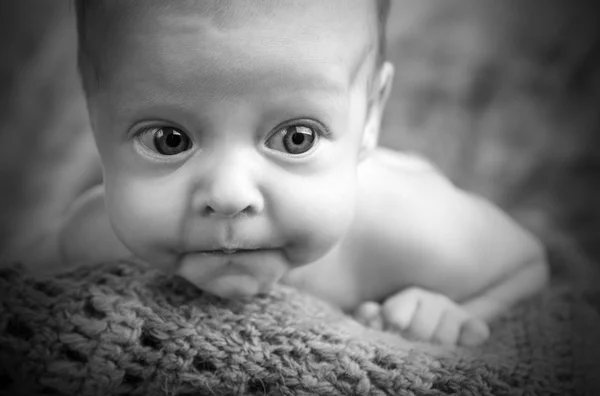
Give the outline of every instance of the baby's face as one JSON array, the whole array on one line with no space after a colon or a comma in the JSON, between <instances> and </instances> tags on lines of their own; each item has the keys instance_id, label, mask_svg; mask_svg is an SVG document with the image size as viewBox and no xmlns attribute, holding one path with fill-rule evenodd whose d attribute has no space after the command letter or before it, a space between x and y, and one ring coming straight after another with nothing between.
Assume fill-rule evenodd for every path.
<instances>
[{"instance_id":1,"label":"baby's face","mask_svg":"<svg viewBox=\"0 0 600 396\"><path fill-rule=\"evenodd\" d=\"M372 71L373 59L364 52L373 36L371 1L325 0L305 0L298 2L240 2L222 13L194 9L199 7L210 8L209 2L165 2L168 6L139 7L122 5L118 34L113 38L99 89L90 96L91 117L104 168L107 211L116 234L132 252L163 270L179 272L200 288L223 297L249 296L266 291L290 269L312 262L327 253L345 234L353 217L357 166L367 114L366 81Z\"/></svg>"}]
</instances>

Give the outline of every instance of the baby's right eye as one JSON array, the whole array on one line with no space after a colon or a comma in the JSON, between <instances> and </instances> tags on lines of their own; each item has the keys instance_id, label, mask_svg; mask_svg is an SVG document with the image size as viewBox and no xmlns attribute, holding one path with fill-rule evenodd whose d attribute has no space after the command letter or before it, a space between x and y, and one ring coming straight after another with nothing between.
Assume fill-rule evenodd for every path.
<instances>
[{"instance_id":1,"label":"baby's right eye","mask_svg":"<svg viewBox=\"0 0 600 396\"><path fill-rule=\"evenodd\" d=\"M142 143L148 148L162 155L169 156L176 155L188 150L192 147L192 142L185 132L175 127L154 127L143 130L140 137Z\"/></svg>"}]
</instances>

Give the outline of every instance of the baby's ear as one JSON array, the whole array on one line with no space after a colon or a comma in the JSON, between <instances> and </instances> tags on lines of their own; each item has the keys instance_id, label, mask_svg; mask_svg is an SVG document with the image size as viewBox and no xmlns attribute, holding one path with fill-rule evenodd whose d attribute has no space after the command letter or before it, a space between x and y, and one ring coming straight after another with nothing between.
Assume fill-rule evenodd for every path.
<instances>
[{"instance_id":1,"label":"baby's ear","mask_svg":"<svg viewBox=\"0 0 600 396\"><path fill-rule=\"evenodd\" d=\"M375 80L376 87L375 88L374 97L371 99L368 111L359 158L362 160L377 146L383 113L391 91L394 74L394 66L389 62L385 62L380 69Z\"/></svg>"}]
</instances>

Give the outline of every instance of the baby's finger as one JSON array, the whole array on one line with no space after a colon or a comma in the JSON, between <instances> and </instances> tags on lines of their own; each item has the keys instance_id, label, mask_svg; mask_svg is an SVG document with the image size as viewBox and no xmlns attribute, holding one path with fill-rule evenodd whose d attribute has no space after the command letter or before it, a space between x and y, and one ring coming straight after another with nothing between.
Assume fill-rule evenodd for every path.
<instances>
[{"instance_id":1,"label":"baby's finger","mask_svg":"<svg viewBox=\"0 0 600 396\"><path fill-rule=\"evenodd\" d=\"M425 341L431 340L437 327L449 305L443 296L430 296L434 298L424 298L420 300L415 314L407 331L407 335L414 338Z\"/></svg>"},{"instance_id":2,"label":"baby's finger","mask_svg":"<svg viewBox=\"0 0 600 396\"><path fill-rule=\"evenodd\" d=\"M365 326L377 329L382 329L381 309L381 305L375 302L369 301L362 304L355 310L354 317L357 321Z\"/></svg>"},{"instance_id":3,"label":"baby's finger","mask_svg":"<svg viewBox=\"0 0 600 396\"><path fill-rule=\"evenodd\" d=\"M469 314L458 308L450 308L443 312L443 313L432 337L432 341L444 345L456 345L458 341L463 323L464 325L470 318Z\"/></svg>"},{"instance_id":4,"label":"baby's finger","mask_svg":"<svg viewBox=\"0 0 600 396\"><path fill-rule=\"evenodd\" d=\"M461 329L460 334L458 340L458 344L464 346L477 346L481 344L487 340L490 335L490 331L488 325L483 321L479 319L472 318L464 323Z\"/></svg>"},{"instance_id":5,"label":"baby's finger","mask_svg":"<svg viewBox=\"0 0 600 396\"><path fill-rule=\"evenodd\" d=\"M417 310L419 302L417 294L410 291L403 291L387 299L382 306L382 315L384 323L384 327L399 330L406 330L410 325Z\"/></svg>"}]
</instances>

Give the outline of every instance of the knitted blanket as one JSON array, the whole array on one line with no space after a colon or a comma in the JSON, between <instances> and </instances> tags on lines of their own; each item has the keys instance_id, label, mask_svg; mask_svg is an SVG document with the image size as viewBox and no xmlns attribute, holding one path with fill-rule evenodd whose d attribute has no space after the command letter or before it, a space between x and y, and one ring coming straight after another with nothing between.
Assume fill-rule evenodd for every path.
<instances>
[{"instance_id":1,"label":"knitted blanket","mask_svg":"<svg viewBox=\"0 0 600 396\"><path fill-rule=\"evenodd\" d=\"M365 328L343 313L316 299L280 285L269 295L246 303L226 301L202 293L181 279L168 277L139 263L119 262L91 268L83 268L45 280L36 280L20 267L0 270L0 394L89 395L378 395L600 395L600 385L593 375L600 372L600 294L574 290L566 285L554 285L541 295L517 307L493 324L491 340L481 348L449 348L404 340L398 335Z\"/></svg>"}]
</instances>

